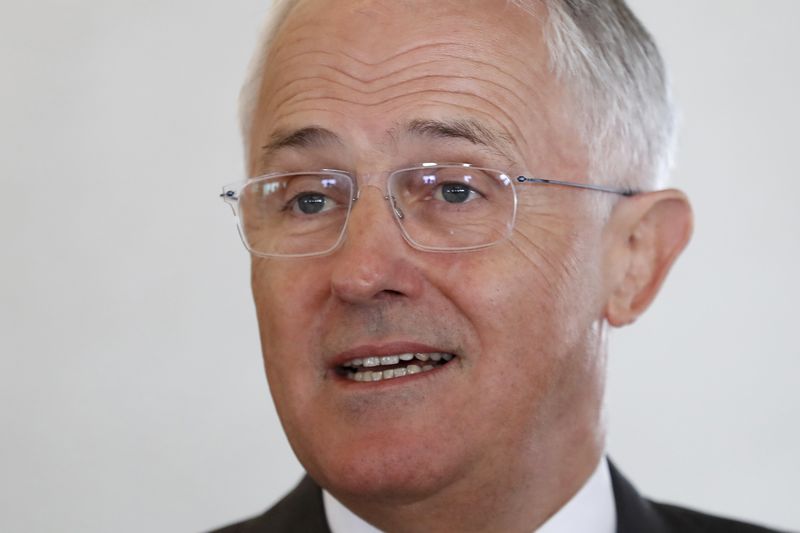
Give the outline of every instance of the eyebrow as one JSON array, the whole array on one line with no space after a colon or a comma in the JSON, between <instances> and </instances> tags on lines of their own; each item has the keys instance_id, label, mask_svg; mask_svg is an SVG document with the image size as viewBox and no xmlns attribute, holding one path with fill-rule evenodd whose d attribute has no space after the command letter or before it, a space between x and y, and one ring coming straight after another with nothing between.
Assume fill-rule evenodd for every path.
<instances>
[{"instance_id":1,"label":"eyebrow","mask_svg":"<svg viewBox=\"0 0 800 533\"><path fill-rule=\"evenodd\" d=\"M513 161L506 149L511 143L507 135L496 131L472 119L435 120L431 119L416 119L406 122L402 127L390 129L388 133L396 143L398 129L408 135L425 137L433 139L458 139L488 148L508 161ZM344 146L343 141L335 132L319 126L309 126L293 130L278 130L271 135L269 142L262 146L261 161L266 161L277 152L289 148L321 148L333 146Z\"/></svg>"},{"instance_id":2,"label":"eyebrow","mask_svg":"<svg viewBox=\"0 0 800 533\"><path fill-rule=\"evenodd\" d=\"M330 130L316 126L310 126L295 130L279 130L272 134L269 142L262 146L262 157L266 158L278 151L287 148L306 148L323 147L333 145L343 145L342 141L340 137Z\"/></svg>"},{"instance_id":3,"label":"eyebrow","mask_svg":"<svg viewBox=\"0 0 800 533\"><path fill-rule=\"evenodd\" d=\"M405 131L412 134L437 138L447 138L464 139L474 144L478 144L493 148L500 140L500 135L474 120L468 119L458 119L456 120L412 120L406 124Z\"/></svg>"},{"instance_id":4,"label":"eyebrow","mask_svg":"<svg viewBox=\"0 0 800 533\"><path fill-rule=\"evenodd\" d=\"M508 161L512 161L507 149L511 144L509 137L502 133L494 130L473 119L435 120L419 119L407 122L404 129L408 133L414 135L437 139L459 139L467 141L472 144L487 147Z\"/></svg>"}]
</instances>

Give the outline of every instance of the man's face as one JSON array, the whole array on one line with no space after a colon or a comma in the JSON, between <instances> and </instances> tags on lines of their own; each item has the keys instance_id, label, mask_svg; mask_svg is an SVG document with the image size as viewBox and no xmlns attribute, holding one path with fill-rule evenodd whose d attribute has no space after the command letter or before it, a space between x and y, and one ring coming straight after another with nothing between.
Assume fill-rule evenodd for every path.
<instances>
[{"instance_id":1,"label":"man's face","mask_svg":"<svg viewBox=\"0 0 800 533\"><path fill-rule=\"evenodd\" d=\"M351 171L362 193L353 208L344 244L329 256L300 259L253 259L252 280L269 386L288 438L301 462L316 480L340 497L359 495L415 499L489 475L515 479L528 463L547 457L565 457L578 448L601 445L600 407L604 376L603 327L602 218L595 193L554 187L518 186L519 208L512 238L490 248L470 253L431 253L413 249L404 240L384 197L387 171L429 161L466 163L518 173L586 182L587 162L557 82L550 77L540 22L501 1L440 0L436 2L306 0L291 13L271 51L251 140L251 174L333 168ZM431 371L378 382L356 382L342 377L340 365L351 359L409 352L455 354L454 360ZM470 139L439 128L411 132L406 126L415 122L472 124L482 139ZM275 150L262 150L276 138L311 126L335 133L292 141Z\"/></svg>"}]
</instances>

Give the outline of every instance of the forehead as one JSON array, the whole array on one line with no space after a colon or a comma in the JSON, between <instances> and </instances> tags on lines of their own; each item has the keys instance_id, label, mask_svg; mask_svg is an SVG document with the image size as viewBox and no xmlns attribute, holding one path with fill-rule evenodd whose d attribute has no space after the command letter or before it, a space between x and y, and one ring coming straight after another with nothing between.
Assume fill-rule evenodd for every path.
<instances>
[{"instance_id":1,"label":"forehead","mask_svg":"<svg viewBox=\"0 0 800 533\"><path fill-rule=\"evenodd\" d=\"M366 66L379 64L397 54L412 51L415 47L450 42L466 49L491 47L498 51L510 49L508 45L533 44L528 51L535 48L541 32L539 21L543 13L532 15L506 0L297 0L278 31L274 51L280 50L281 45L306 43L314 46L329 47L352 53L352 58L363 62Z\"/></svg>"},{"instance_id":2,"label":"forehead","mask_svg":"<svg viewBox=\"0 0 800 533\"><path fill-rule=\"evenodd\" d=\"M399 125L421 120L468 120L508 141L518 157L528 159L532 148L557 153L560 145L554 137L568 130L557 83L550 74L542 32L541 15L531 15L504 0L381 1L377 0L300 0L279 29L267 58L250 146L253 156L279 131L290 131L313 126L332 130L348 144L365 151L392 144L403 131Z\"/></svg>"}]
</instances>

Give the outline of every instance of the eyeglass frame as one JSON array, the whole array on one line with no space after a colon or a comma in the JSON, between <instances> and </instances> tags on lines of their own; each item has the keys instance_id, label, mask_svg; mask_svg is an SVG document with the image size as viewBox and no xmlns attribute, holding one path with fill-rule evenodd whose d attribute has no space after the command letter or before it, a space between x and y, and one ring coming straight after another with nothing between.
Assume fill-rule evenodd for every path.
<instances>
[{"instance_id":1,"label":"eyeglass frame","mask_svg":"<svg viewBox=\"0 0 800 533\"><path fill-rule=\"evenodd\" d=\"M250 253L259 257L274 258L299 258L323 256L332 253L340 247L346 234L351 211L361 192L357 178L352 172L328 168L324 169L293 172L277 171L235 182L223 186L223 192L219 195L225 203L229 204L233 210L239 235L245 247ZM239 213L239 193L252 182L296 174L301 174L305 172L339 174L348 178L353 184L354 193L349 203L346 217L340 235L332 246L324 251L301 254L270 254L253 250L247 242ZM510 229L513 230L516 220L516 213L518 198L514 182L521 183L561 186L607 193L630 197L640 194L642 191L629 188L619 188L546 178L539 178L519 175L514 179L509 179L514 198ZM395 198L387 192L383 198L389 202L395 219L405 240L411 247L421 251L440 253L453 253L477 251L496 245L510 237L510 233L501 239L486 244L463 248L444 248L428 247L414 241L408 234L402 223L404 215L397 207ZM446 167L454 168L461 167L492 172L507 178L508 174L501 170L477 166L467 163L436 163L426 162L418 165L394 170L388 173L388 177L403 172L427 168Z\"/></svg>"}]
</instances>

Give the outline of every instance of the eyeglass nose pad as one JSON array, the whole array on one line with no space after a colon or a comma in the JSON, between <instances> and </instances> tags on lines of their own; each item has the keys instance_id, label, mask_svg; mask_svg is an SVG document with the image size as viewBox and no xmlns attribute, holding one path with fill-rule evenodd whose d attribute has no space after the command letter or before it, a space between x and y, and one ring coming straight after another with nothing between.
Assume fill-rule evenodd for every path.
<instances>
[{"instance_id":1,"label":"eyeglass nose pad","mask_svg":"<svg viewBox=\"0 0 800 533\"><path fill-rule=\"evenodd\" d=\"M385 198L389 201L395 214L399 220L404 220L404 214L402 210L398 206L394 195L387 195Z\"/></svg>"}]
</instances>

